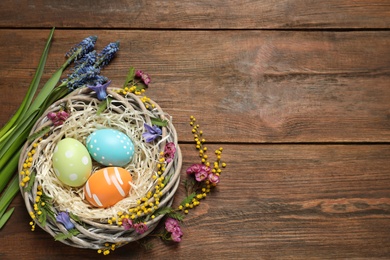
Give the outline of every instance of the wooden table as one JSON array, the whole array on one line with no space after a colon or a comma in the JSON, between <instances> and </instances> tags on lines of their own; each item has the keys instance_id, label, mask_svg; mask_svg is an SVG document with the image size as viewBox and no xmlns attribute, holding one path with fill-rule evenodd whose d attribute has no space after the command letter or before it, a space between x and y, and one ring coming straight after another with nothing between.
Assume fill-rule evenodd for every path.
<instances>
[{"instance_id":1,"label":"wooden table","mask_svg":"<svg viewBox=\"0 0 390 260\"><path fill-rule=\"evenodd\" d=\"M105 259L334 259L390 259L390 2L385 0L359 1L338 0L320 1L299 0L263 1L50 1L2 0L0 4L0 108L0 125L4 124L19 106L33 76L50 29L56 28L44 75L43 82L64 62L64 53L72 46L89 35L98 35L97 50L113 41L120 40L120 50L114 61L102 72L116 84L121 85L130 66L147 71L153 78L147 94L172 116L177 129L183 154L182 179L186 178L185 169L200 160L193 144L189 116L194 115L201 126L210 149L224 148L223 157L228 165L222 175L220 185L195 209L188 214L183 224L184 237L180 244L167 244L156 238L152 240L154 247L148 251L136 243L125 245L109 255ZM15 211L11 219L0 232L0 259L95 259L102 256L93 250L72 248L56 241L39 227L31 233L29 224L30 218L19 194L12 203ZM183 198L184 190L180 187L175 203Z\"/></svg>"}]
</instances>

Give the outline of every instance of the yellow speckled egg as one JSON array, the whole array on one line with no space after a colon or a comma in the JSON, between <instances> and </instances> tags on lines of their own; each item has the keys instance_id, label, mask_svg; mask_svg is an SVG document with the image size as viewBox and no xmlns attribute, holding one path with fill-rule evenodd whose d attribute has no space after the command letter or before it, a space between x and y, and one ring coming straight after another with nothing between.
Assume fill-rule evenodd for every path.
<instances>
[{"instance_id":1,"label":"yellow speckled egg","mask_svg":"<svg viewBox=\"0 0 390 260\"><path fill-rule=\"evenodd\" d=\"M82 143L75 139L71 138L66 138L59 141L54 150L52 159L53 167L55 173L60 181L65 184L74 187L78 187L84 185L88 179L91 173L92 169L92 160L86 148Z\"/></svg>"},{"instance_id":2,"label":"yellow speckled egg","mask_svg":"<svg viewBox=\"0 0 390 260\"><path fill-rule=\"evenodd\" d=\"M84 191L86 200L92 205L96 207L102 208L106 208L114 205L121 200L126 197L127 197L131 188L132 177L130 173L126 169L119 167L107 167L101 169L97 171L89 178L84 187Z\"/></svg>"}]
</instances>

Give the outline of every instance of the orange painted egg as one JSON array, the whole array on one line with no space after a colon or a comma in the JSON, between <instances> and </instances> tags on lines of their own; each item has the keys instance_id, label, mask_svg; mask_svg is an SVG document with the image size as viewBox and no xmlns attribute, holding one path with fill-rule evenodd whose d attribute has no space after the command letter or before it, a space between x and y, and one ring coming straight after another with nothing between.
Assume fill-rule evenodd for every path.
<instances>
[{"instance_id":1,"label":"orange painted egg","mask_svg":"<svg viewBox=\"0 0 390 260\"><path fill-rule=\"evenodd\" d=\"M107 167L101 169L97 171L89 178L84 187L84 192L86 200L92 205L96 207L102 208L106 208L114 205L118 202L124 198L128 196L131 186L132 177L130 173L123 168L119 167Z\"/></svg>"}]
</instances>

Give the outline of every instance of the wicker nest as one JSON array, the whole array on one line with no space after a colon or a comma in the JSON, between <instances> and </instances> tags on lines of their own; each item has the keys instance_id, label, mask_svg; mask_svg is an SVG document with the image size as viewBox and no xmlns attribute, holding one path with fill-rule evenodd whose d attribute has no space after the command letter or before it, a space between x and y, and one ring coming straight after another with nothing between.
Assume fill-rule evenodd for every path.
<instances>
[{"instance_id":1,"label":"wicker nest","mask_svg":"<svg viewBox=\"0 0 390 260\"><path fill-rule=\"evenodd\" d=\"M107 243L114 244L118 247L137 240L151 233L165 214L156 214L159 209L171 206L174 195L179 185L182 160L176 132L170 118L156 103L148 98L146 107L144 100L133 94L119 94L118 89L111 89L107 91L110 102L97 100L96 93L87 88L83 88L73 92L64 98L52 104L49 108L36 123L31 132L33 139L28 141L23 147L19 162L20 181L26 184L20 188L28 211L36 224L54 237L68 232L64 225L56 221L55 217L61 212L68 212L72 213L71 221L74 225L77 232L61 240L65 244L79 248L98 249L107 248ZM94 208L84 200L83 188L73 188L62 184L55 175L52 165L52 156L53 150L58 142L65 137L75 138L85 145L87 135L100 128L113 128L127 134L132 140L136 149L133 159L128 165L123 167L132 173L133 183L129 196L111 207L107 208ZM145 123L151 125L154 118L168 121L167 125L162 128L162 137L148 144L141 138ZM121 216L130 218L139 205L154 205L141 213L137 212L135 220L140 219L147 225L147 231L143 233L138 232L133 228L126 230L121 224ZM63 124L55 126L47 116L49 112L57 112L63 110L69 112L69 117ZM167 143L174 143L176 150L174 157L161 168L161 156ZM45 196L46 202L43 212L36 206ZM93 172L105 166L93 161ZM155 190L162 178L166 181L160 190ZM105 102L107 106L101 106Z\"/></svg>"}]
</instances>

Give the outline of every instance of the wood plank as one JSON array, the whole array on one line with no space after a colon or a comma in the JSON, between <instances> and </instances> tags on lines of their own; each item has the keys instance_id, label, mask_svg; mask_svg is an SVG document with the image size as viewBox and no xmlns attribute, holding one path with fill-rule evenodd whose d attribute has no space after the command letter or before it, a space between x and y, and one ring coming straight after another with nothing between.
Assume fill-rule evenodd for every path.
<instances>
[{"instance_id":1,"label":"wood plank","mask_svg":"<svg viewBox=\"0 0 390 260\"><path fill-rule=\"evenodd\" d=\"M146 94L158 102L166 112L172 115L181 141L192 141L192 136L188 129L188 117L192 114L199 118L209 142L248 142L252 143L281 142L390 142L390 90L389 86L390 74L390 31L376 32L369 31L359 32L231 31L160 31L94 30L90 31L74 30L56 30L44 78L48 78L64 61L64 54L71 46L87 36L97 34L99 38L96 48L100 50L111 41L121 40L121 49L112 64L102 72L112 80L114 85L121 86L130 65L148 72L152 78L152 84ZM48 30L0 30L0 56L5 58L0 60L0 87L4 93L0 97L0 125L4 124L19 105L32 78L48 34Z\"/></svg>"},{"instance_id":2,"label":"wood plank","mask_svg":"<svg viewBox=\"0 0 390 260\"><path fill-rule=\"evenodd\" d=\"M0 2L0 27L21 28L49 28L53 26L60 28L162 28L169 29L173 28L190 29L221 29L232 28L236 29L289 28L297 29L306 28L390 28L390 2L381 0L367 1L332 0L324 2L320 1L302 0L294 1L284 0L275 2L271 0L263 1L203 1L182 0L174 1L105 1L101 0L93 1L66 2L56 0L52 1L4 0Z\"/></svg>"},{"instance_id":3,"label":"wood plank","mask_svg":"<svg viewBox=\"0 0 390 260\"><path fill-rule=\"evenodd\" d=\"M187 215L183 224L184 235L183 240L179 245L164 244L156 238L151 240L154 246L149 252L136 243L118 249L110 256L116 259L140 258L155 259L168 259L173 256L177 259L257 259L261 257L272 259L289 258L293 259L354 258L388 258L390 250L390 177L388 173L390 158L390 147L386 145L224 145L223 159L228 163L228 167L223 171L220 185L194 210ZM1 232L0 241L1 246L0 259L8 259L32 257L44 257L50 259L67 259L73 257L88 259L96 258L97 252L90 250L75 249L54 241L52 237L38 228L35 232L30 232L28 223L30 221L20 195L11 204L16 208L14 215ZM184 157L182 179L186 178L184 169L199 160L193 146L189 144L181 144ZM183 187L175 196L176 205L184 195ZM210 150L218 149L218 146L209 145ZM20 240L23 236L23 251L20 247Z\"/></svg>"}]
</instances>

